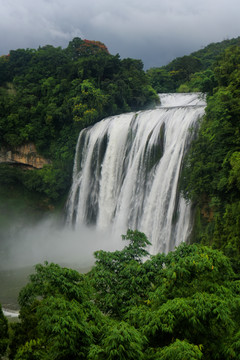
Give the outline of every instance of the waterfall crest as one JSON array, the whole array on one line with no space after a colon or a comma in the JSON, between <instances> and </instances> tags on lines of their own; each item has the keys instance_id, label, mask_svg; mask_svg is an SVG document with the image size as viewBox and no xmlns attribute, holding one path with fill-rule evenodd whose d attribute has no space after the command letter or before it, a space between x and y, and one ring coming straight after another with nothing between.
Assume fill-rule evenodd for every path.
<instances>
[{"instance_id":1,"label":"waterfall crest","mask_svg":"<svg viewBox=\"0 0 240 360\"><path fill-rule=\"evenodd\" d=\"M167 252L188 238L191 228L191 207L180 195L178 189L179 178L183 159L192 140L194 130L198 125L198 120L202 118L206 104L204 95L198 93L190 94L160 94L161 106L155 109L124 114L107 118L80 133L76 149L72 185L67 206L67 223L76 225L83 224L94 226L99 230L111 229L113 233L120 235L126 233L127 228L136 229L145 233L152 244L151 253Z\"/></svg>"}]
</instances>

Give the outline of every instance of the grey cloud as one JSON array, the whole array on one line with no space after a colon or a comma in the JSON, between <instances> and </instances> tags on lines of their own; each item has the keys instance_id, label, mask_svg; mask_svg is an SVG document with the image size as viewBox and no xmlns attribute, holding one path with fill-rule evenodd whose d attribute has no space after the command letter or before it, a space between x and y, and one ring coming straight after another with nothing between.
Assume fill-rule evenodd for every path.
<instances>
[{"instance_id":1,"label":"grey cloud","mask_svg":"<svg viewBox=\"0 0 240 360\"><path fill-rule=\"evenodd\" d=\"M142 59L146 67L163 65L177 56L181 56L196 50L212 42L221 41L226 38L236 37L240 35L240 30L238 16L240 8L239 0L204 0L200 1L190 0L122 0L118 3L113 0L67 0L40 0L36 2L29 0L0 0L1 21L0 26L0 54L6 53L11 49L32 47L36 48L40 45L50 44L65 47L72 38L76 36L89 39L100 40L107 45L111 53L120 53L121 57L130 57Z\"/></svg>"}]
</instances>

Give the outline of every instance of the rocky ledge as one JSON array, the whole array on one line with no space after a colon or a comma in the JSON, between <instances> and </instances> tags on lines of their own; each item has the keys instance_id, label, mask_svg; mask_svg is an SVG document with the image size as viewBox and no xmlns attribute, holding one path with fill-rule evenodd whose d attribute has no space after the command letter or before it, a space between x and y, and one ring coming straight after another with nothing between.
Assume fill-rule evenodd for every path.
<instances>
[{"instance_id":1,"label":"rocky ledge","mask_svg":"<svg viewBox=\"0 0 240 360\"><path fill-rule=\"evenodd\" d=\"M32 142L27 144L23 145L17 147L13 149L10 149L3 147L0 150L0 163L4 163L20 165L39 169L43 168L44 165L49 164L52 162L38 154L35 146Z\"/></svg>"}]
</instances>

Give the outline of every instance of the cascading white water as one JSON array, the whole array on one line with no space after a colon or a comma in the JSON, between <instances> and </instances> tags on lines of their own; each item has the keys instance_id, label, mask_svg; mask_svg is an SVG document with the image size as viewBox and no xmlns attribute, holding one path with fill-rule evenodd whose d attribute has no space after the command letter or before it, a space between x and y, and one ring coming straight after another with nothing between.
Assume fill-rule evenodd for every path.
<instances>
[{"instance_id":1,"label":"cascading white water","mask_svg":"<svg viewBox=\"0 0 240 360\"><path fill-rule=\"evenodd\" d=\"M135 113L129 113L107 118L80 133L76 150L72 186L68 201L67 212L67 223L72 224L85 224L94 226L99 230L111 229L114 234L125 234L128 228L140 230L147 235L152 244L151 253L164 252L171 250L181 242L186 241L191 229L191 207L180 195L178 190L179 180L183 158L191 142L193 134L199 119L203 116L206 103L204 95L197 93L190 94L160 94L161 106L153 110L142 111Z\"/></svg>"}]
</instances>

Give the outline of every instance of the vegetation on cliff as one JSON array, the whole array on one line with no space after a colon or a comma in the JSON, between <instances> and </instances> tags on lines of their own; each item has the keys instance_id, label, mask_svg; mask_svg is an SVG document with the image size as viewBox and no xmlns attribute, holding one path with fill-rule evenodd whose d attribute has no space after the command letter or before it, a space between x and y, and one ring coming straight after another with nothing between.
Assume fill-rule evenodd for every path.
<instances>
[{"instance_id":1,"label":"vegetation on cliff","mask_svg":"<svg viewBox=\"0 0 240 360\"><path fill-rule=\"evenodd\" d=\"M211 93L213 89L217 84L214 74L215 63L218 57L228 48L232 46L240 46L240 37L234 39L221 41L223 42L209 44L208 46L189 55L187 55L175 59L167 65L157 68L150 68L147 72L150 82L154 89L158 92L187 92L191 91L195 92L197 91Z\"/></svg>"},{"instance_id":2,"label":"vegetation on cliff","mask_svg":"<svg viewBox=\"0 0 240 360\"><path fill-rule=\"evenodd\" d=\"M196 139L193 143L189 154L185 163L183 179L183 186L185 197L197 203L195 231L194 232L193 241L201 241L205 243L221 249L227 254L232 256L236 262L236 266L239 266L240 246L240 232L239 221L240 199L240 188L239 184L240 174L240 79L240 46L236 46L226 49L222 56L217 61L214 68L214 76L218 85L213 90L213 95L208 97L205 119L202 122ZM204 209L205 217L199 212Z\"/></svg>"},{"instance_id":3,"label":"vegetation on cliff","mask_svg":"<svg viewBox=\"0 0 240 360\"><path fill-rule=\"evenodd\" d=\"M41 170L22 173L18 171L15 177L26 189L43 194L53 202L59 200L68 190L70 185L73 160L77 137L81 129L94 123L107 116L146 107L159 100L156 93L150 85L140 60L128 59L121 60L118 54L114 56L109 53L105 45L100 42L73 38L66 49L58 48L49 45L41 47L37 50L31 49L20 49L13 51L8 55L0 57L0 145L10 149L22 144L33 142L36 146L39 153L52 160L52 164L45 167ZM12 169L7 176L6 168L3 170L6 176L11 177Z\"/></svg>"}]
</instances>

